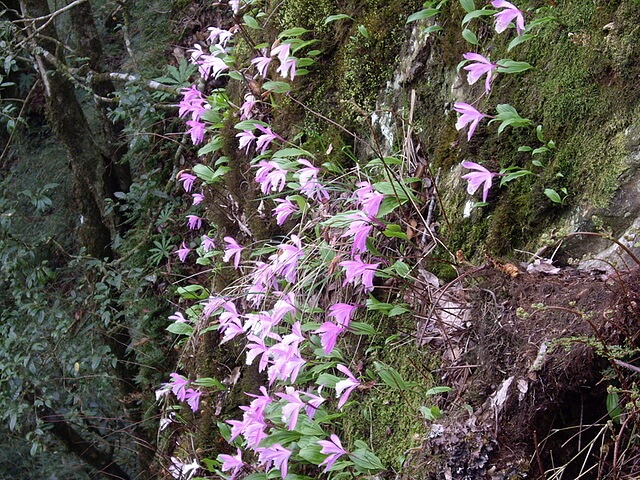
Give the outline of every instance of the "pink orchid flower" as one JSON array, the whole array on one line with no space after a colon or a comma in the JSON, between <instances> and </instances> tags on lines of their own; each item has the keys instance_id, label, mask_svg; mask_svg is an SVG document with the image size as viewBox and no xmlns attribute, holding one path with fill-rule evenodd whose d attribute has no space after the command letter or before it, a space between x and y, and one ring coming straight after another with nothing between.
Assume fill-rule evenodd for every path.
<instances>
[{"instance_id":1,"label":"pink orchid flower","mask_svg":"<svg viewBox=\"0 0 640 480\"><path fill-rule=\"evenodd\" d=\"M222 239L228 244L223 257L223 262L227 262L233 257L234 259L234 269L238 270L242 250L245 248L241 246L231 237L227 236Z\"/></svg>"},{"instance_id":2,"label":"pink orchid flower","mask_svg":"<svg viewBox=\"0 0 640 480\"><path fill-rule=\"evenodd\" d=\"M260 448L257 450L259 454L259 463L266 465L266 470L270 470L271 465L280 470L280 474L283 479L286 478L288 469L288 462L289 458L293 452L285 448L278 443L266 448Z\"/></svg>"},{"instance_id":3,"label":"pink orchid flower","mask_svg":"<svg viewBox=\"0 0 640 480\"><path fill-rule=\"evenodd\" d=\"M468 181L467 190L469 194L473 195L480 186L483 185L483 202L486 202L489 189L491 188L493 177L499 174L491 172L481 165L474 162L464 161L461 165L466 168L474 171L462 176L462 178Z\"/></svg>"},{"instance_id":4,"label":"pink orchid flower","mask_svg":"<svg viewBox=\"0 0 640 480\"><path fill-rule=\"evenodd\" d=\"M339 263L339 266L343 267L343 271L345 272L346 278L343 284L344 285L351 283L355 285L358 279L360 279L360 283L364 286L364 291L369 292L373 290L373 277L380 263L373 263L369 264L362 261L360 255L355 255L353 260L344 261Z\"/></svg>"},{"instance_id":5,"label":"pink orchid flower","mask_svg":"<svg viewBox=\"0 0 640 480\"><path fill-rule=\"evenodd\" d=\"M339 397L338 408L340 409L347 402L350 395L354 389L358 387L360 383L346 366L340 364L335 367L349 378L337 382L335 387L336 389L336 397Z\"/></svg>"},{"instance_id":6,"label":"pink orchid flower","mask_svg":"<svg viewBox=\"0 0 640 480\"><path fill-rule=\"evenodd\" d=\"M276 218L276 223L281 226L285 223L288 217L295 212L298 211L298 207L296 203L295 205L288 197L285 199L273 199L278 204L273 210L273 214Z\"/></svg>"},{"instance_id":7,"label":"pink orchid flower","mask_svg":"<svg viewBox=\"0 0 640 480\"><path fill-rule=\"evenodd\" d=\"M179 260L183 263L184 263L187 257L191 250L187 247L186 246L185 242L183 241L181 245L181 248L177 249L174 253L178 255Z\"/></svg>"},{"instance_id":8,"label":"pink orchid flower","mask_svg":"<svg viewBox=\"0 0 640 480\"><path fill-rule=\"evenodd\" d=\"M202 219L196 215L187 215L187 224L189 229L194 230L200 229L202 225Z\"/></svg>"},{"instance_id":9,"label":"pink orchid flower","mask_svg":"<svg viewBox=\"0 0 640 480\"><path fill-rule=\"evenodd\" d=\"M348 453L342 446L339 438L334 434L330 435L330 440L321 440L317 442L322 448L321 453L329 456L319 464L320 467L325 465L324 473L330 470L333 465L339 457Z\"/></svg>"},{"instance_id":10,"label":"pink orchid flower","mask_svg":"<svg viewBox=\"0 0 640 480\"><path fill-rule=\"evenodd\" d=\"M325 322L318 328L312 332L320 335L321 343L324 353L327 355L331 353L335 347L337 340L338 336L344 331L344 327L336 324L332 322Z\"/></svg>"},{"instance_id":11,"label":"pink orchid flower","mask_svg":"<svg viewBox=\"0 0 640 480\"><path fill-rule=\"evenodd\" d=\"M183 188L185 192L189 192L192 190L193 186L194 183L197 178L196 176L183 171L183 172L180 173L178 177L178 181L183 182Z\"/></svg>"},{"instance_id":12,"label":"pink orchid flower","mask_svg":"<svg viewBox=\"0 0 640 480\"><path fill-rule=\"evenodd\" d=\"M521 36L525 29L524 17L522 11L520 10L511 3L504 0L493 0L491 5L495 8L502 8L505 9L495 14L495 29L497 33L501 33L506 30L511 22L515 20L515 24L518 36Z\"/></svg>"},{"instance_id":13,"label":"pink orchid flower","mask_svg":"<svg viewBox=\"0 0 640 480\"><path fill-rule=\"evenodd\" d=\"M470 123L470 127L468 133L468 140L470 140L474 133L480 121L488 115L486 115L481 113L472 106L466 103L458 102L454 104L454 111L461 114L457 121L455 126L457 130L460 130Z\"/></svg>"},{"instance_id":14,"label":"pink orchid flower","mask_svg":"<svg viewBox=\"0 0 640 480\"><path fill-rule=\"evenodd\" d=\"M336 321L337 324L343 326L344 328L348 328L352 316L354 312L358 307L344 303L337 303L328 308L327 317L333 317Z\"/></svg>"},{"instance_id":15,"label":"pink orchid flower","mask_svg":"<svg viewBox=\"0 0 640 480\"><path fill-rule=\"evenodd\" d=\"M475 63L470 63L463 68L465 70L469 72L467 78L468 84L473 85L481 77L486 74L485 87L486 94L490 92L491 86L491 80L492 72L497 68L497 64L492 64L485 56L470 52L463 55L464 58Z\"/></svg>"},{"instance_id":16,"label":"pink orchid flower","mask_svg":"<svg viewBox=\"0 0 640 480\"><path fill-rule=\"evenodd\" d=\"M222 463L221 467L222 471L227 471L232 470L231 478L230 476L228 480L234 480L242 467L245 465L242 459L242 453L240 449L241 448L237 448L237 454L234 456L226 454L220 454L217 458L218 461Z\"/></svg>"}]
</instances>

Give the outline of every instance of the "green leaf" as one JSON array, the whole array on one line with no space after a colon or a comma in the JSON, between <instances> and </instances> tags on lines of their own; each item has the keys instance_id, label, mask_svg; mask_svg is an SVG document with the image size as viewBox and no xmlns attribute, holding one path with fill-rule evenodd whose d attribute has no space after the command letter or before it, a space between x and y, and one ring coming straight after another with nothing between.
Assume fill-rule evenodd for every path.
<instances>
[{"instance_id":1,"label":"green leaf","mask_svg":"<svg viewBox=\"0 0 640 480\"><path fill-rule=\"evenodd\" d=\"M438 406L434 406L430 407L422 406L419 410L427 421L434 421L440 419L442 416L442 412Z\"/></svg>"},{"instance_id":2,"label":"green leaf","mask_svg":"<svg viewBox=\"0 0 640 480\"><path fill-rule=\"evenodd\" d=\"M210 294L208 290L203 287L199 285L191 285L184 287L178 287L175 292L184 299L201 300L208 298Z\"/></svg>"},{"instance_id":3,"label":"green leaf","mask_svg":"<svg viewBox=\"0 0 640 480\"><path fill-rule=\"evenodd\" d=\"M489 9L483 8L485 9L475 10L470 12L466 14L462 21L461 25L464 26L472 20L479 17L492 15L497 12L496 11L496 10Z\"/></svg>"},{"instance_id":4,"label":"green leaf","mask_svg":"<svg viewBox=\"0 0 640 480\"><path fill-rule=\"evenodd\" d=\"M526 152L524 153L530 152L534 149L533 148L529 146L521 146L516 150L519 152Z\"/></svg>"},{"instance_id":5,"label":"green leaf","mask_svg":"<svg viewBox=\"0 0 640 480\"><path fill-rule=\"evenodd\" d=\"M237 130L246 131L244 130L249 130L253 131L256 127L254 126L259 125L263 127L269 127L269 124L266 123L258 120L250 119L249 120L245 120L238 123L233 126Z\"/></svg>"},{"instance_id":6,"label":"green leaf","mask_svg":"<svg viewBox=\"0 0 640 480\"><path fill-rule=\"evenodd\" d=\"M475 11L475 7L474 0L460 0L460 3L464 10L469 13L473 11Z\"/></svg>"},{"instance_id":7,"label":"green leaf","mask_svg":"<svg viewBox=\"0 0 640 480\"><path fill-rule=\"evenodd\" d=\"M534 36L534 35L526 33L525 33L520 36L516 36L509 44L506 51L510 51L517 46L535 37Z\"/></svg>"},{"instance_id":8,"label":"green leaf","mask_svg":"<svg viewBox=\"0 0 640 480\"><path fill-rule=\"evenodd\" d=\"M205 165L197 164L192 169L196 176L202 180L207 184L213 184L228 172L230 168L224 165L219 167L215 170Z\"/></svg>"},{"instance_id":9,"label":"green leaf","mask_svg":"<svg viewBox=\"0 0 640 480\"><path fill-rule=\"evenodd\" d=\"M406 234L399 225L395 224L390 224L386 226L386 229L382 233L388 238L399 238L404 240L408 240L408 236Z\"/></svg>"},{"instance_id":10,"label":"green leaf","mask_svg":"<svg viewBox=\"0 0 640 480\"><path fill-rule=\"evenodd\" d=\"M498 67L497 70L500 73L505 73L509 74L514 73L520 73L533 68L533 66L526 62L520 62L509 59L502 59L497 62Z\"/></svg>"},{"instance_id":11,"label":"green leaf","mask_svg":"<svg viewBox=\"0 0 640 480\"><path fill-rule=\"evenodd\" d=\"M249 15L244 15L243 18L244 23L250 28L256 30L260 30L263 28L262 27L258 21L253 17Z\"/></svg>"},{"instance_id":12,"label":"green leaf","mask_svg":"<svg viewBox=\"0 0 640 480\"><path fill-rule=\"evenodd\" d=\"M502 186L516 179L524 176L533 174L533 172L517 167L518 169L514 171L508 172L510 173L505 173L503 177L501 177L500 186Z\"/></svg>"},{"instance_id":13,"label":"green leaf","mask_svg":"<svg viewBox=\"0 0 640 480\"><path fill-rule=\"evenodd\" d=\"M331 15L327 17L324 21L324 25L326 25L329 23L340 20L345 19L355 20L354 19L354 18L346 14L334 14L336 15Z\"/></svg>"},{"instance_id":14,"label":"green leaf","mask_svg":"<svg viewBox=\"0 0 640 480\"><path fill-rule=\"evenodd\" d=\"M316 444L311 443L303 447L302 447L298 453L299 456L310 463L316 465L322 463L327 456L321 453L322 447L316 443Z\"/></svg>"},{"instance_id":15,"label":"green leaf","mask_svg":"<svg viewBox=\"0 0 640 480\"><path fill-rule=\"evenodd\" d=\"M391 317L397 316L405 313L409 313L411 311L410 310L400 305L396 305L388 312L388 316Z\"/></svg>"},{"instance_id":16,"label":"green leaf","mask_svg":"<svg viewBox=\"0 0 640 480\"><path fill-rule=\"evenodd\" d=\"M429 9L424 9L409 16L406 23L408 23L425 19L431 18L440 13L440 9L431 8L427 8Z\"/></svg>"},{"instance_id":17,"label":"green leaf","mask_svg":"<svg viewBox=\"0 0 640 480\"><path fill-rule=\"evenodd\" d=\"M216 135L210 140L208 144L203 147L199 149L197 155L202 156L207 154L212 153L222 148L223 144L223 140L220 135Z\"/></svg>"},{"instance_id":18,"label":"green leaf","mask_svg":"<svg viewBox=\"0 0 640 480\"><path fill-rule=\"evenodd\" d=\"M536 128L536 135L538 139L541 143L544 143L543 132L543 127L542 125L538 125Z\"/></svg>"},{"instance_id":19,"label":"green leaf","mask_svg":"<svg viewBox=\"0 0 640 480\"><path fill-rule=\"evenodd\" d=\"M400 278L401 277L405 278L409 275L410 269L409 265L400 260L397 260L390 268L394 270Z\"/></svg>"},{"instance_id":20,"label":"green leaf","mask_svg":"<svg viewBox=\"0 0 640 480\"><path fill-rule=\"evenodd\" d=\"M378 471L384 470L384 466L380 460L374 453L369 450L362 449L358 449L349 455L349 459L353 462L356 468L363 472Z\"/></svg>"},{"instance_id":21,"label":"green leaf","mask_svg":"<svg viewBox=\"0 0 640 480\"><path fill-rule=\"evenodd\" d=\"M549 188L544 189L544 194L553 202L558 204L562 204L563 203L562 199L558 193L553 189Z\"/></svg>"},{"instance_id":22,"label":"green leaf","mask_svg":"<svg viewBox=\"0 0 640 480\"><path fill-rule=\"evenodd\" d=\"M358 322L352 321L349 325L348 330L352 333L358 335L375 335L378 333L376 329L369 324L364 322Z\"/></svg>"},{"instance_id":23,"label":"green leaf","mask_svg":"<svg viewBox=\"0 0 640 480\"><path fill-rule=\"evenodd\" d=\"M429 396L443 393L447 393L453 390L452 389L451 387L443 386L437 386L429 389L425 394L425 395Z\"/></svg>"},{"instance_id":24,"label":"green leaf","mask_svg":"<svg viewBox=\"0 0 640 480\"><path fill-rule=\"evenodd\" d=\"M365 38L369 39L370 37L370 35L368 31L364 25L359 25L357 28L358 32Z\"/></svg>"},{"instance_id":25,"label":"green leaf","mask_svg":"<svg viewBox=\"0 0 640 480\"><path fill-rule=\"evenodd\" d=\"M442 27L438 25L433 25L424 29L425 32L427 33L431 33L443 30L443 27Z\"/></svg>"},{"instance_id":26,"label":"green leaf","mask_svg":"<svg viewBox=\"0 0 640 480\"><path fill-rule=\"evenodd\" d=\"M518 127L530 127L533 123L531 120L523 118L519 115L515 108L508 104L497 104L496 110L498 113L489 123L496 121L502 122L501 123L498 129L498 133L502 133L507 126Z\"/></svg>"},{"instance_id":27,"label":"green leaf","mask_svg":"<svg viewBox=\"0 0 640 480\"><path fill-rule=\"evenodd\" d=\"M479 43L477 37L474 32L470 30L465 28L462 32L462 35L465 40L473 45L478 45Z\"/></svg>"},{"instance_id":28,"label":"green leaf","mask_svg":"<svg viewBox=\"0 0 640 480\"><path fill-rule=\"evenodd\" d=\"M299 157L308 157L313 158L312 154L306 150L301 149L297 148L287 148L276 151L273 155L273 158Z\"/></svg>"},{"instance_id":29,"label":"green leaf","mask_svg":"<svg viewBox=\"0 0 640 480\"><path fill-rule=\"evenodd\" d=\"M297 37L311 31L311 30L306 29L301 27L293 27L295 28L288 29L280 33L278 36L279 39L291 37Z\"/></svg>"},{"instance_id":30,"label":"green leaf","mask_svg":"<svg viewBox=\"0 0 640 480\"><path fill-rule=\"evenodd\" d=\"M536 155L548 152L550 150L546 147L544 146L535 149L532 151L532 155Z\"/></svg>"},{"instance_id":31,"label":"green leaf","mask_svg":"<svg viewBox=\"0 0 640 480\"><path fill-rule=\"evenodd\" d=\"M285 93L289 92L292 88L290 84L285 82L279 81L268 81L263 84L263 88L268 91L271 91L275 93Z\"/></svg>"},{"instance_id":32,"label":"green leaf","mask_svg":"<svg viewBox=\"0 0 640 480\"><path fill-rule=\"evenodd\" d=\"M194 330L192 326L184 322L174 322L167 327L166 330L173 334L180 335L186 335L188 336L192 334Z\"/></svg>"},{"instance_id":33,"label":"green leaf","mask_svg":"<svg viewBox=\"0 0 640 480\"><path fill-rule=\"evenodd\" d=\"M388 386L394 389L405 390L409 389L412 385L404 380L398 371L391 367L384 364L380 362L374 361L374 366L381 380Z\"/></svg>"},{"instance_id":34,"label":"green leaf","mask_svg":"<svg viewBox=\"0 0 640 480\"><path fill-rule=\"evenodd\" d=\"M607 394L606 401L606 406L608 413L610 417L614 422L619 423L619 418L622 412L620 406L619 397L617 392L612 392Z\"/></svg>"},{"instance_id":35,"label":"green leaf","mask_svg":"<svg viewBox=\"0 0 640 480\"><path fill-rule=\"evenodd\" d=\"M226 386L216 379L211 377L204 377L196 379L193 383L196 385L209 388L213 388L214 387L222 391L226 390Z\"/></svg>"}]
</instances>

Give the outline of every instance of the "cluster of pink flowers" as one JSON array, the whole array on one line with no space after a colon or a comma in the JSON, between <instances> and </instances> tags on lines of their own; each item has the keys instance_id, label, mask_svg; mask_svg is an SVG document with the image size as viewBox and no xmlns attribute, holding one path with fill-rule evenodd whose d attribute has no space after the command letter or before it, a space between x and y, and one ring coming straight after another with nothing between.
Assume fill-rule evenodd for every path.
<instances>
[{"instance_id":1,"label":"cluster of pink flowers","mask_svg":"<svg viewBox=\"0 0 640 480\"><path fill-rule=\"evenodd\" d=\"M324 355L332 355L341 335L349 331L352 317L360 305L337 303L329 306L319 327L305 330L300 319L302 310L297 304L293 290L308 259L303 235L290 234L287 239L273 246L274 252L265 259L248 261L247 248L230 236L225 236L221 248L222 261L241 271L248 283L241 302L215 293L201 303L201 319L218 326L220 345L244 337L247 364L257 363L258 370L266 374L268 385L260 387L260 394L246 394L253 399L242 408L242 419L226 421L231 428L231 440L240 437L244 440L243 447L253 452L258 464L267 471L278 469L283 479L287 476L290 458L295 448L285 442L271 444L262 441L279 429L295 430L302 423L312 421L316 412L327 400L323 394L326 384L310 390L297 389L295 383L306 367L305 352L319 340ZM258 98L252 93L247 93L238 111L241 120L256 119L243 123L244 128L237 135L239 151L255 154L255 179L262 194L283 197L273 199L276 205L272 213L278 225L284 225L290 217L310 204L327 205L331 198L330 192L321 181L321 170L308 158L279 157L270 153L274 145L286 145L287 141L264 122ZM365 294L373 290L373 280L380 263L369 261L367 243L371 237L384 196L368 182L362 181L347 202L357 207L348 219L349 223L339 235L349 240L350 255L339 264L345 277L344 285L351 284ZM229 70L225 58L229 52L227 45L233 37L233 32L211 27L206 48L197 44L191 52L191 59L204 79L215 78ZM256 69L256 78L266 79L277 60L276 74L294 81L299 61L293 54L295 42L289 40L282 43L277 41L250 62ZM183 88L179 109L180 116L187 119L188 131L194 144L203 143L206 131L203 116L210 107L206 97L195 87ZM361 382L346 365L340 364L335 367L340 376L334 386L337 409L342 409ZM174 372L163 390L172 392L181 401L186 401L195 412L198 408L201 393L183 376ZM326 457L320 466L330 470L341 455L348 455L337 436L333 434L326 440L319 440L318 444ZM218 455L222 471L229 472L232 479L238 477L245 465L242 448L235 453ZM187 193L192 194L194 206L204 202L204 193L191 193L198 178L187 172L182 172L178 179ZM207 235L202 235L198 255L215 250L217 242ZM202 228L204 220L201 215L191 214L187 216L188 229L196 231ZM192 250L184 240L175 253L182 262L186 261ZM229 1L235 16L242 8L238 1ZM177 311L170 319L180 323L188 321ZM280 412L281 426L273 424L274 412Z\"/></svg>"},{"instance_id":2,"label":"cluster of pink flowers","mask_svg":"<svg viewBox=\"0 0 640 480\"><path fill-rule=\"evenodd\" d=\"M293 56L291 52L291 43L280 43L277 41L271 46L270 53L263 49L262 54L250 61L255 67L260 77L267 78L269 68L274 56L278 59L280 64L276 71L284 78L289 77L292 82L295 79L298 59Z\"/></svg>"},{"instance_id":3,"label":"cluster of pink flowers","mask_svg":"<svg viewBox=\"0 0 640 480\"><path fill-rule=\"evenodd\" d=\"M498 66L487 58L477 53L469 52L463 55L464 59L470 63L463 67L468 73L467 80L470 85L475 84L481 77L486 75L485 82L485 94L489 94L494 73ZM516 30L519 37L525 30L524 14L515 5L504 0L493 0L491 3L494 8L502 9L494 15L496 33L503 33L511 23L515 23ZM468 193L473 194L483 184L483 202L485 202L492 182L492 178L496 175L475 162L465 161L462 166L473 171L461 177L468 181ZM468 138L469 142L481 120L489 116L480 112L472 105L462 102L456 102L453 110L460 114L455 126L458 131L469 125Z\"/></svg>"},{"instance_id":4,"label":"cluster of pink flowers","mask_svg":"<svg viewBox=\"0 0 640 480\"><path fill-rule=\"evenodd\" d=\"M171 391L179 401L186 401L193 412L197 412L199 408L200 398L202 393L201 391L186 387L191 383L187 378L177 373L170 373L171 381L168 383L163 384L161 388L156 391L156 397L157 399L165 395Z\"/></svg>"}]
</instances>

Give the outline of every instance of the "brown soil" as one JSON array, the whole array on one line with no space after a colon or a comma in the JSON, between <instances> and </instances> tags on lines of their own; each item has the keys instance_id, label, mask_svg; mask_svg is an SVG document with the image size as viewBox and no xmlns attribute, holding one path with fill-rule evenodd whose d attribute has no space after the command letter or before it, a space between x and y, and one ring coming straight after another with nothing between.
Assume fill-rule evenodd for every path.
<instances>
[{"instance_id":1,"label":"brown soil","mask_svg":"<svg viewBox=\"0 0 640 480\"><path fill-rule=\"evenodd\" d=\"M433 297L439 314L427 315L422 334L428 342L441 344L444 352L443 383L453 387L445 419L432 427L432 433L424 448L409 464L421 468L408 468L401 478L474 479L484 478L499 479L533 478L558 479L640 478L639 448L625 444L637 422L637 406L632 406L618 423L611 421L606 405L607 387L611 385L629 391L633 389L639 355L634 355L640 332L637 324L640 284L638 271L609 277L598 271L585 272L566 267L553 275L523 272L494 263L466 274L466 285L450 284ZM628 394L621 393L622 405L632 399Z\"/></svg>"}]
</instances>

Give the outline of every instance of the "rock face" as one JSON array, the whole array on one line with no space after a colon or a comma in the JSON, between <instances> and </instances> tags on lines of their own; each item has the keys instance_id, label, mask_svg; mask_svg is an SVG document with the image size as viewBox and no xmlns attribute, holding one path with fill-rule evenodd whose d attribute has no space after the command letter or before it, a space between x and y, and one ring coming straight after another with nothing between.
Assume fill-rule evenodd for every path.
<instances>
[{"instance_id":1,"label":"rock face","mask_svg":"<svg viewBox=\"0 0 640 480\"><path fill-rule=\"evenodd\" d=\"M455 386L445 421L434 423L422 450L413 452L398 478L460 479L493 478L599 478L605 470L621 475L639 472L630 451L619 457L608 453L621 446L605 432L614 425L605 405L612 397L606 388L630 381L630 372L616 366L610 345L622 344L632 352L639 333L633 320L636 270L640 264L640 118L638 114L638 35L639 3L619 0L599 5L570 1L557 8L530 5L526 18L550 17L531 40L512 49L491 30L489 22L466 24L479 38L477 47L464 42L457 27L465 13L453 4L430 24L446 26L441 32L425 33L425 24L416 24L400 55L395 72L381 94L372 120L386 153L396 151L409 134L421 148L442 199L438 227L452 250L459 250L476 264L486 262L468 289L465 282L440 287L439 301L419 335L432 345L445 344L443 383ZM481 112L490 112L499 104L509 103L541 129L541 134L508 128L498 134L495 125L481 125L471 141L454 129L453 102L472 102ZM530 63L536 69L516 75L497 74L491 96L483 96L483 86L470 86L457 65L466 51L479 52L494 61L505 57ZM464 159L479 163L496 172L513 165L533 172L501 187L495 179L487 206L471 209L459 165ZM486 260L485 254L517 258L531 272L511 275ZM556 147L535 157L519 146L539 148L552 139ZM602 371L613 364L616 374L603 379ZM545 189L560 193L560 202L552 202ZM619 431L626 438L633 419ZM450 317L434 319L438 308ZM402 123L391 112L403 111Z\"/></svg>"}]
</instances>

